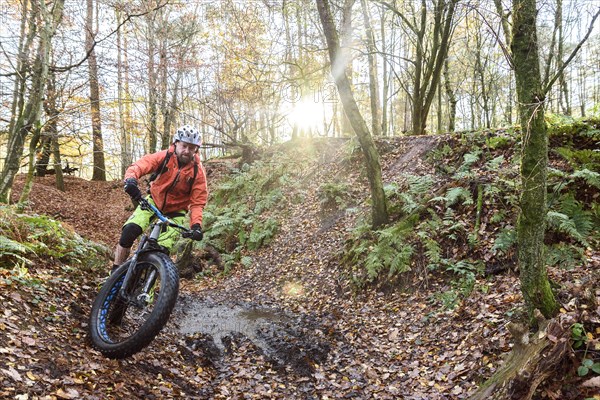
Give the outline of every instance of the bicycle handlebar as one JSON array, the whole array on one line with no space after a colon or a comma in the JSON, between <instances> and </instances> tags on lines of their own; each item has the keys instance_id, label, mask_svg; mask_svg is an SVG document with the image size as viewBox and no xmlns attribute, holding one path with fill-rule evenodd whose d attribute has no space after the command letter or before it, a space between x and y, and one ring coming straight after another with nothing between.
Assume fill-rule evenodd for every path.
<instances>
[{"instance_id":1,"label":"bicycle handlebar","mask_svg":"<svg viewBox=\"0 0 600 400\"><path fill-rule=\"evenodd\" d=\"M169 226L176 228L180 230L185 234L191 232L189 229L174 222L165 216L160 210L147 200L141 197L138 201L140 205L143 209L146 209L151 211L155 214L158 219Z\"/></svg>"}]
</instances>

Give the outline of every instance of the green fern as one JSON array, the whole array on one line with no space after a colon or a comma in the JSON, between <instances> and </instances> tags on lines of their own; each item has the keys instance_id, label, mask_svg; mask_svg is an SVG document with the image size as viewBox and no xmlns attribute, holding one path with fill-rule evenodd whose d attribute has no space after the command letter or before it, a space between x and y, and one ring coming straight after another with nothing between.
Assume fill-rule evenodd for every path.
<instances>
[{"instance_id":1,"label":"green fern","mask_svg":"<svg viewBox=\"0 0 600 400\"><path fill-rule=\"evenodd\" d=\"M430 202L441 201L445 203L447 207L449 207L457 203L459 199L463 199L462 205L470 205L474 204L474 201L470 191L462 187L455 187L448 190L444 196L438 196L431 199Z\"/></svg>"},{"instance_id":2,"label":"green fern","mask_svg":"<svg viewBox=\"0 0 600 400\"><path fill-rule=\"evenodd\" d=\"M435 182L435 178L431 175L416 176L414 175L403 176L407 184L401 186L395 183L389 184L384 186L384 192L390 203L390 210L392 213L400 210L405 214L410 214L421 208L424 204L424 200L428 195Z\"/></svg>"},{"instance_id":3,"label":"green fern","mask_svg":"<svg viewBox=\"0 0 600 400\"><path fill-rule=\"evenodd\" d=\"M318 192L319 201L322 209L333 209L337 210L345 208L348 204L350 199L350 186L344 182L327 182L319 187Z\"/></svg>"},{"instance_id":4,"label":"green fern","mask_svg":"<svg viewBox=\"0 0 600 400\"><path fill-rule=\"evenodd\" d=\"M493 159L486 162L485 167L487 170L495 172L498 171L499 167L505 162L505 157L502 155L498 156Z\"/></svg>"},{"instance_id":5,"label":"green fern","mask_svg":"<svg viewBox=\"0 0 600 400\"><path fill-rule=\"evenodd\" d=\"M570 237L579 242L586 247L588 244L586 238L578 230L576 224L574 220L570 219L568 215L558 212L553 211L549 211L547 215L547 220L549 227Z\"/></svg>"},{"instance_id":6,"label":"green fern","mask_svg":"<svg viewBox=\"0 0 600 400\"><path fill-rule=\"evenodd\" d=\"M496 224L506 220L507 216L505 211L501 210L497 210L492 216L490 219L490 222Z\"/></svg>"},{"instance_id":7,"label":"green fern","mask_svg":"<svg viewBox=\"0 0 600 400\"><path fill-rule=\"evenodd\" d=\"M570 270L576 267L586 263L585 249L583 247L575 246L563 243L558 243L547 248L546 255L547 264L551 266L558 266L562 268Z\"/></svg>"},{"instance_id":8,"label":"green fern","mask_svg":"<svg viewBox=\"0 0 600 400\"><path fill-rule=\"evenodd\" d=\"M381 273L387 270L388 278L400 273L410 270L410 262L413 252L412 246L403 240L408 232L400 226L393 226L382 230L377 231L377 243L370 248L365 261L365 265L367 272L367 280L370 282L374 281Z\"/></svg>"},{"instance_id":9,"label":"green fern","mask_svg":"<svg viewBox=\"0 0 600 400\"><path fill-rule=\"evenodd\" d=\"M470 191L462 187L456 187L448 190L446 194L446 201L448 206L454 205L458 200L462 198L463 200L462 205L472 205L474 202Z\"/></svg>"},{"instance_id":10,"label":"green fern","mask_svg":"<svg viewBox=\"0 0 600 400\"><path fill-rule=\"evenodd\" d=\"M446 266L446 271L451 272L457 275L470 279L474 279L476 275L481 269L482 264L473 262L468 260L460 260L456 262L448 262Z\"/></svg>"},{"instance_id":11,"label":"green fern","mask_svg":"<svg viewBox=\"0 0 600 400\"><path fill-rule=\"evenodd\" d=\"M428 265L427 266L429 270L435 270L439 268L443 262L442 254L442 250L438 242L432 238L429 233L424 230L419 230L416 235L419 237L424 248L425 249L424 254L428 261Z\"/></svg>"},{"instance_id":12,"label":"green fern","mask_svg":"<svg viewBox=\"0 0 600 400\"><path fill-rule=\"evenodd\" d=\"M17 262L23 263L28 265L32 265L34 263L26 257L26 255L35 254L29 247L23 244L16 241L12 240L5 236L0 235L0 249L2 249L2 253L0 255L0 268L6 268L10 267L4 263L11 262L10 268L19 263Z\"/></svg>"},{"instance_id":13,"label":"green fern","mask_svg":"<svg viewBox=\"0 0 600 400\"><path fill-rule=\"evenodd\" d=\"M595 149L575 149L567 147L560 147L554 149L554 151L568 161L571 166L576 169L582 167L588 169L596 170L600 168L600 153Z\"/></svg>"},{"instance_id":14,"label":"green fern","mask_svg":"<svg viewBox=\"0 0 600 400\"><path fill-rule=\"evenodd\" d=\"M418 202L412 194L408 193L401 193L399 196L399 200L401 201L401 205L400 208L404 214L410 214L421 207L421 203Z\"/></svg>"},{"instance_id":15,"label":"green fern","mask_svg":"<svg viewBox=\"0 0 600 400\"><path fill-rule=\"evenodd\" d=\"M0 206L0 261L0 268L10 268L18 265L25 266L34 263L36 259L43 259L47 262L54 260L77 263L92 267L98 264L97 255L106 251L104 247L84 239L70 229L64 227L60 222L43 215L29 215L17 213L15 208L8 206Z\"/></svg>"},{"instance_id":16,"label":"green fern","mask_svg":"<svg viewBox=\"0 0 600 400\"><path fill-rule=\"evenodd\" d=\"M466 171L470 169L471 169L472 165L478 161L479 161L482 151L481 149L476 149L468 153L463 156L463 162L459 169L462 171Z\"/></svg>"},{"instance_id":17,"label":"green fern","mask_svg":"<svg viewBox=\"0 0 600 400\"><path fill-rule=\"evenodd\" d=\"M506 255L511 248L515 245L517 241L516 231L512 226L507 226L499 232L494 241L494 245L492 247L492 252L495 254L501 253L500 254Z\"/></svg>"},{"instance_id":18,"label":"green fern","mask_svg":"<svg viewBox=\"0 0 600 400\"><path fill-rule=\"evenodd\" d=\"M557 210L550 210L547 215L547 221L550 228L558 232L562 233L575 240L584 246L588 246L588 237L591 233L594 227L593 216L591 212L584 209L584 205L579 201L574 198L573 194L567 194L562 197L559 203Z\"/></svg>"},{"instance_id":19,"label":"green fern","mask_svg":"<svg viewBox=\"0 0 600 400\"><path fill-rule=\"evenodd\" d=\"M574 171L570 176L571 178L584 180L588 185L600 189L600 173L592 171L584 168L584 169Z\"/></svg>"},{"instance_id":20,"label":"green fern","mask_svg":"<svg viewBox=\"0 0 600 400\"><path fill-rule=\"evenodd\" d=\"M283 193L281 189L276 189L269 192L263 197L260 198L256 203L254 210L255 214L259 215L268 210L272 209L284 199Z\"/></svg>"},{"instance_id":21,"label":"green fern","mask_svg":"<svg viewBox=\"0 0 600 400\"><path fill-rule=\"evenodd\" d=\"M279 226L277 220L273 218L270 218L263 222L255 222L253 228L248 238L248 248L251 250L255 250L271 241L277 232Z\"/></svg>"},{"instance_id":22,"label":"green fern","mask_svg":"<svg viewBox=\"0 0 600 400\"><path fill-rule=\"evenodd\" d=\"M592 218L590 212L584 209L584 204L581 202L575 199L573 194L564 195L560 203L560 210L565 214L573 221L578 232L584 237L588 236L593 228Z\"/></svg>"},{"instance_id":23,"label":"green fern","mask_svg":"<svg viewBox=\"0 0 600 400\"><path fill-rule=\"evenodd\" d=\"M414 249L409 239L414 230L414 226L418 220L418 216L411 216L381 230L373 231L365 224L358 227L353 233L354 239L349 241L341 261L352 268L351 278L355 285L359 287L383 278L386 275L388 279L410 270Z\"/></svg>"},{"instance_id":24,"label":"green fern","mask_svg":"<svg viewBox=\"0 0 600 400\"><path fill-rule=\"evenodd\" d=\"M416 196L422 197L428 193L434 185L435 181L435 177L431 175L407 175L408 188L408 192Z\"/></svg>"},{"instance_id":25,"label":"green fern","mask_svg":"<svg viewBox=\"0 0 600 400\"><path fill-rule=\"evenodd\" d=\"M454 179L459 180L466 180L475 178L476 174L472 166L479 161L481 156L482 150L478 148L468 153L463 156L463 161L457 171L453 176Z\"/></svg>"}]
</instances>

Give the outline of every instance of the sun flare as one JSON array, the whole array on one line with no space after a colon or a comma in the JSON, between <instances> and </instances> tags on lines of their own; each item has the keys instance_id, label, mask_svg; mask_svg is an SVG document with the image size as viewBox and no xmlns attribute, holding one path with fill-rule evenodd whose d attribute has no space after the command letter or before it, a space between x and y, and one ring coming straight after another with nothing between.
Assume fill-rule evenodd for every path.
<instances>
[{"instance_id":1,"label":"sun flare","mask_svg":"<svg viewBox=\"0 0 600 400\"><path fill-rule=\"evenodd\" d=\"M297 126L300 130L305 130L317 128L322 121L323 117L323 112L322 105L319 103L308 99L304 99L294 105L294 106L288 115L288 119L293 126Z\"/></svg>"}]
</instances>

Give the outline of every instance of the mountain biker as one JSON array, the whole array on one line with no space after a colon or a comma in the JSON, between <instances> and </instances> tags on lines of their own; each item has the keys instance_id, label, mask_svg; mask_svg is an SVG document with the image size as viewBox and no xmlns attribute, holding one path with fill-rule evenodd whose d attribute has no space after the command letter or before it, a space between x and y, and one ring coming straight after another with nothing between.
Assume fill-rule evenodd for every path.
<instances>
[{"instance_id":1,"label":"mountain biker","mask_svg":"<svg viewBox=\"0 0 600 400\"><path fill-rule=\"evenodd\" d=\"M149 194L146 199L157 207L162 213L179 225L183 225L188 209L190 213L191 239L196 240L201 240L203 236L202 227L202 213L207 201L208 194L206 176L198 154L201 139L199 131L190 125L185 125L177 129L169 149L146 155L128 167L124 177L124 191L135 201L141 199L142 195L137 183L143 176L152 173ZM123 226L119 242L115 250L113 271L127 259L134 241L144 231L148 228L154 215L151 211L145 210L138 206ZM170 251L179 234L174 228L168 227L160 234L158 243Z\"/></svg>"}]
</instances>

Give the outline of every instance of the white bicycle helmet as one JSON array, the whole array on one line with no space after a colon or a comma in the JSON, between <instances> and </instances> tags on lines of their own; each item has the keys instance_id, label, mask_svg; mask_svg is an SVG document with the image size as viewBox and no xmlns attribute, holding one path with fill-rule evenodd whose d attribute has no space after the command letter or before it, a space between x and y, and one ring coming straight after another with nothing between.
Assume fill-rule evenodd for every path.
<instances>
[{"instance_id":1,"label":"white bicycle helmet","mask_svg":"<svg viewBox=\"0 0 600 400\"><path fill-rule=\"evenodd\" d=\"M185 125L179 128L178 128L175 134L173 139L173 143L180 141L196 145L196 146L200 146L201 142L201 138L200 133L197 129L189 125Z\"/></svg>"}]
</instances>

